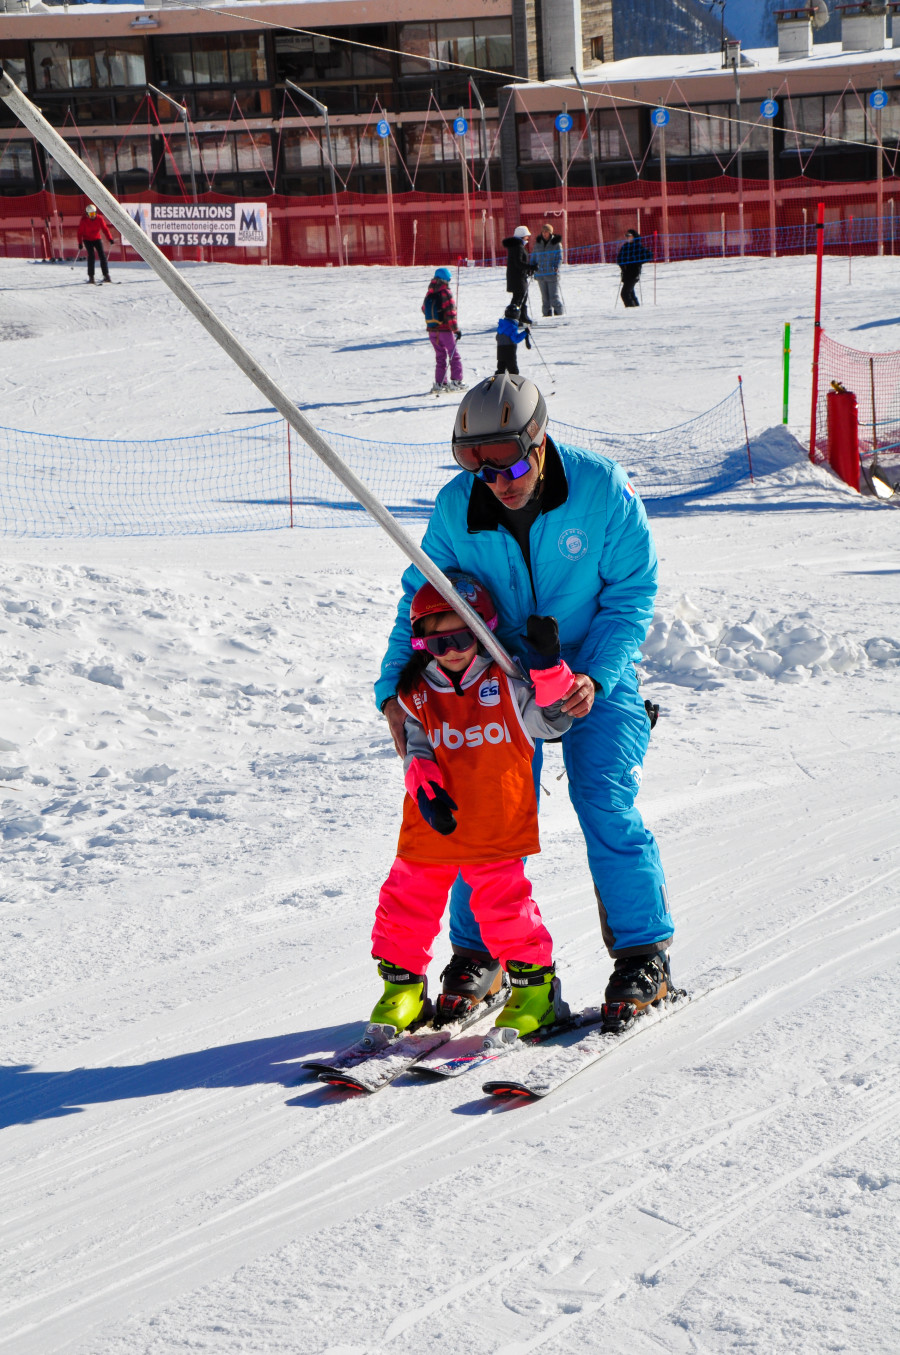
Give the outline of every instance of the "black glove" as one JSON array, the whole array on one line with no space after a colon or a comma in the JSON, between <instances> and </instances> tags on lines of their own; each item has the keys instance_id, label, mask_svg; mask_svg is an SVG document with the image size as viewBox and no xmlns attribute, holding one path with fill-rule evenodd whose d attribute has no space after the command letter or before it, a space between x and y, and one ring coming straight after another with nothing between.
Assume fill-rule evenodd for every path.
<instances>
[{"instance_id":1,"label":"black glove","mask_svg":"<svg viewBox=\"0 0 900 1355\"><path fill-rule=\"evenodd\" d=\"M449 835L455 831L457 823L452 811L459 808L443 787L432 781L430 785L434 796L430 799L424 786L419 788L416 798L419 809L425 822L433 829L442 835Z\"/></svg>"},{"instance_id":2,"label":"black glove","mask_svg":"<svg viewBox=\"0 0 900 1355\"><path fill-rule=\"evenodd\" d=\"M526 333L524 341L526 348L530 350L532 346L530 335Z\"/></svg>"},{"instance_id":3,"label":"black glove","mask_svg":"<svg viewBox=\"0 0 900 1355\"><path fill-rule=\"evenodd\" d=\"M458 342L462 337L461 331L456 329L455 333L455 337Z\"/></svg>"},{"instance_id":4,"label":"black glove","mask_svg":"<svg viewBox=\"0 0 900 1355\"><path fill-rule=\"evenodd\" d=\"M529 670L554 668L560 660L559 628L555 617L530 615L527 622L524 659Z\"/></svg>"}]
</instances>

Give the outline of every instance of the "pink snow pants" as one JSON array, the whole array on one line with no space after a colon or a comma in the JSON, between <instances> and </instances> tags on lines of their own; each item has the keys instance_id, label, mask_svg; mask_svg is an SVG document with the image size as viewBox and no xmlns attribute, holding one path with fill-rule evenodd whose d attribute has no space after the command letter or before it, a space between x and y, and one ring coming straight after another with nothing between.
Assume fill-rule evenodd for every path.
<instances>
[{"instance_id":1,"label":"pink snow pants","mask_svg":"<svg viewBox=\"0 0 900 1355\"><path fill-rule=\"evenodd\" d=\"M433 942L438 933L451 885L459 872L472 890L471 903L486 949L506 967L508 960L548 966L552 960L552 940L542 921L520 858L484 864L424 864L397 857L381 890L372 937L372 956L389 961L416 974L424 973L432 957Z\"/></svg>"},{"instance_id":2,"label":"pink snow pants","mask_svg":"<svg viewBox=\"0 0 900 1355\"><path fill-rule=\"evenodd\" d=\"M463 368L457 341L453 332L447 331L429 331L429 337L436 354L435 380L436 384L444 384L449 357L450 377L452 381L461 381L463 376Z\"/></svg>"}]
</instances>

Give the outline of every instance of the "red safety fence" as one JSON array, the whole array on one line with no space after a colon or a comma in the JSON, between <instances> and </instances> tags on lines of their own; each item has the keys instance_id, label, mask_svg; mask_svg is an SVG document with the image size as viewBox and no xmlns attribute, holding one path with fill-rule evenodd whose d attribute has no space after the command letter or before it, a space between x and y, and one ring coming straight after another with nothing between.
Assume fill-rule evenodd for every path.
<instances>
[{"instance_id":1,"label":"red safety fence","mask_svg":"<svg viewBox=\"0 0 900 1355\"><path fill-rule=\"evenodd\" d=\"M203 247L202 257L207 260L276 265L435 264L467 258L479 266L506 259L499 242L522 221L536 231L545 218L564 236L568 262L612 262L626 229L636 228L645 239L656 235L654 251L659 261L717 256L790 254L814 252L816 202L826 204L826 251L836 253L900 252L900 178L850 183L821 182L805 177L776 181L772 193L769 181L719 177L701 181L670 183L664 199L659 181L637 180L600 189L596 198L589 187L510 193L431 194L411 192L389 196L339 192L336 206L331 196L259 198L268 206L269 230L267 246L246 248ZM86 198L47 192L0 199L0 256L50 258L75 255L75 232ZM148 191L123 197L124 202L184 203L192 200ZM165 249L171 258L197 259L201 251L188 246ZM211 193L198 196L202 203L233 202L233 198Z\"/></svg>"},{"instance_id":2,"label":"red safety fence","mask_svg":"<svg viewBox=\"0 0 900 1355\"><path fill-rule=\"evenodd\" d=\"M876 465L892 484L900 479L900 352L869 352L853 349L835 341L823 333L820 341L818 396L815 445L813 459L821 464L828 463L849 483L856 478L855 488L865 488L867 476ZM845 474L847 463L846 434L850 423L849 400L843 392L855 398L856 446L862 477Z\"/></svg>"}]
</instances>

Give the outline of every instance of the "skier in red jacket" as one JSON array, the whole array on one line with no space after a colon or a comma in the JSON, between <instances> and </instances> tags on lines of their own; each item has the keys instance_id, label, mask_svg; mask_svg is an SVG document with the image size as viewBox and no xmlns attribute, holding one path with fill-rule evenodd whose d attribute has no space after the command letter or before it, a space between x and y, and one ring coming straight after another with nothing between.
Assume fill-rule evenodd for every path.
<instances>
[{"instance_id":1,"label":"skier in red jacket","mask_svg":"<svg viewBox=\"0 0 900 1355\"><path fill-rule=\"evenodd\" d=\"M87 255L88 276L87 282L93 284L95 280L95 253L99 259L104 282L110 282L107 260L102 240L102 233L112 243L113 237L108 225L94 204L89 203L78 225L77 240L79 248L84 247Z\"/></svg>"}]
</instances>

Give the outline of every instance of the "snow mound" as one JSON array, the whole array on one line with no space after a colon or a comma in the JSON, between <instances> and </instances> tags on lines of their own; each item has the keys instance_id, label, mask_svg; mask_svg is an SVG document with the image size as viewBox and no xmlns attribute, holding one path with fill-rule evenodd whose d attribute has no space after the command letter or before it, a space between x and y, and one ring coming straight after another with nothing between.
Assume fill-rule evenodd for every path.
<instances>
[{"instance_id":1,"label":"snow mound","mask_svg":"<svg viewBox=\"0 0 900 1355\"><path fill-rule=\"evenodd\" d=\"M803 610L777 619L755 609L745 621L735 622L704 614L685 594L673 608L658 608L642 648L647 676L705 691L723 685L731 679L752 682L768 680L784 683L802 683L814 678L841 676L868 667L900 666L900 640L879 636L860 642L844 634L829 633L816 624L812 613Z\"/></svg>"}]
</instances>

